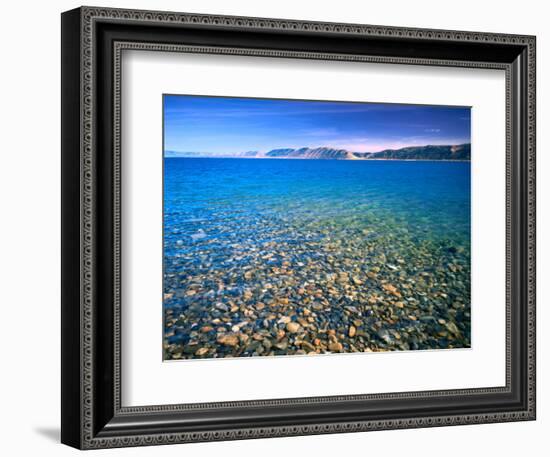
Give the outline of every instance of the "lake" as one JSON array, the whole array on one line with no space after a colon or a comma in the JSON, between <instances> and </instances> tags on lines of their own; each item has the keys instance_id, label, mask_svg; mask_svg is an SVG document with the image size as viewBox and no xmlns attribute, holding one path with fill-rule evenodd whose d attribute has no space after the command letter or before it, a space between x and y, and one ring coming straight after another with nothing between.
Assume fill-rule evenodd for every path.
<instances>
[{"instance_id":1,"label":"lake","mask_svg":"<svg viewBox=\"0 0 550 457\"><path fill-rule=\"evenodd\" d=\"M165 359L197 358L425 349L470 347L470 162L418 161L185 158L165 158L164 163L164 257Z\"/></svg>"}]
</instances>

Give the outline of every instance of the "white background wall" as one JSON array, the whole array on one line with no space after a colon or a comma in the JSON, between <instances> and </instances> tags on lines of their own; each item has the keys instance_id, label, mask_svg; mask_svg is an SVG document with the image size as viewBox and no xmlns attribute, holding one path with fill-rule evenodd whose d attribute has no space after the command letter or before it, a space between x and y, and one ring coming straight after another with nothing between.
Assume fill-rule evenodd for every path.
<instances>
[{"instance_id":1,"label":"white background wall","mask_svg":"<svg viewBox=\"0 0 550 457\"><path fill-rule=\"evenodd\" d=\"M60 12L80 5L74 1L39 2L30 0L3 4L1 25L0 118L0 197L2 218L0 224L0 447L3 455L69 455L77 452L59 444L60 318ZM225 455L329 456L358 454L424 456L428 455L469 456L486 454L510 456L528 452L532 455L547 455L547 436L550 425L549 365L550 339L545 329L550 319L547 303L550 298L550 252L549 248L550 214L548 208L550 161L548 154L550 137L546 128L550 120L550 96L546 81L550 80L550 36L544 2L534 0L512 1L463 1L448 3L437 0L366 2L347 0L324 2L317 0L282 0L265 2L249 0L156 0L97 1L96 5L120 7L313 20L528 34L537 35L538 43L538 312L538 420L533 422L274 439L101 451L101 455L174 455L214 456Z\"/></svg>"}]
</instances>

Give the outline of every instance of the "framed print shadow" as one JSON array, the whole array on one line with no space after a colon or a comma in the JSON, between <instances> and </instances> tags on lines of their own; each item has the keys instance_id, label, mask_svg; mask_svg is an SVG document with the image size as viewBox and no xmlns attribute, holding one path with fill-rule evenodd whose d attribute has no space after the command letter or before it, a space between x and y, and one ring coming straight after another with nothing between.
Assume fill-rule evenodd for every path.
<instances>
[{"instance_id":1,"label":"framed print shadow","mask_svg":"<svg viewBox=\"0 0 550 457\"><path fill-rule=\"evenodd\" d=\"M62 443L85 449L527 420L535 420L535 37L528 36L83 7L62 14Z\"/></svg>"}]
</instances>

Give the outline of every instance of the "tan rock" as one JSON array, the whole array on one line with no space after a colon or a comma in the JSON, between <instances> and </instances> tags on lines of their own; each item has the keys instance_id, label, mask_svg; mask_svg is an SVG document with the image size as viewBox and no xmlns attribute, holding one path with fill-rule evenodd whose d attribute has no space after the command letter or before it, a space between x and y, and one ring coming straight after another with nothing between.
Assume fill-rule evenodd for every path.
<instances>
[{"instance_id":1,"label":"tan rock","mask_svg":"<svg viewBox=\"0 0 550 457\"><path fill-rule=\"evenodd\" d=\"M221 334L223 335L218 335L217 340L218 343L228 346L234 347L238 345L239 343L239 336L236 334Z\"/></svg>"},{"instance_id":2,"label":"tan rock","mask_svg":"<svg viewBox=\"0 0 550 457\"><path fill-rule=\"evenodd\" d=\"M288 324L287 322L286 329L291 333L296 333L300 331L301 327L297 322L289 322Z\"/></svg>"}]
</instances>

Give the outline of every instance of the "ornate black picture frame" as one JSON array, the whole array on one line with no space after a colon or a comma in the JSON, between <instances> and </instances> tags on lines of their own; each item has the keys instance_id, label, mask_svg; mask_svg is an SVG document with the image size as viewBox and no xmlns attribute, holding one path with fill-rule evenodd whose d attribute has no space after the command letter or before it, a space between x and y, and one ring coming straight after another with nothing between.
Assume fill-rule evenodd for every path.
<instances>
[{"instance_id":1,"label":"ornate black picture frame","mask_svg":"<svg viewBox=\"0 0 550 457\"><path fill-rule=\"evenodd\" d=\"M535 37L528 36L239 17L234 17L83 7L62 14L62 443L84 449L406 428L527 420L535 418ZM506 385L502 387L381 394L352 395L161 406L127 407L121 406L120 283L120 175L120 55L124 49L354 61L503 69L506 73L507 136L506 217L506 315Z\"/></svg>"}]
</instances>

